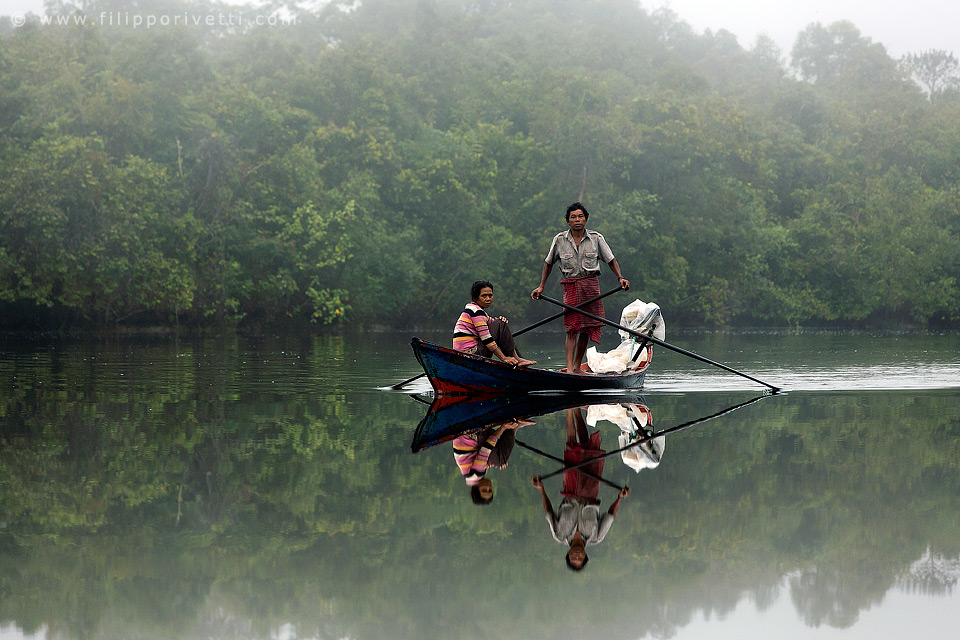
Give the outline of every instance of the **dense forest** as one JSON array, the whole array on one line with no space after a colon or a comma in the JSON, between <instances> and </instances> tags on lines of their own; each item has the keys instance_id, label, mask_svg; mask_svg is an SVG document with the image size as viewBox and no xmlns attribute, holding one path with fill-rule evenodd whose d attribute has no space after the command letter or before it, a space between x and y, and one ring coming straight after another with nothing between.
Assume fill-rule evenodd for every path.
<instances>
[{"instance_id":1,"label":"dense forest","mask_svg":"<svg viewBox=\"0 0 960 640\"><path fill-rule=\"evenodd\" d=\"M762 37L746 48L727 31L696 33L678 15L627 0L336 0L311 11L282 8L273 24L170 24L149 29L105 24L101 16L143 11L134 0L47 3L50 14L74 20L0 27L0 319L6 328L186 327L395 326L450 324L472 281L484 277L497 283L497 310L527 318L544 315L528 298L552 235L563 229L564 206L579 198L591 209L591 226L604 233L639 298L658 302L676 322L717 326L780 325L955 327L960 319L960 65L950 51L920 51L897 60L847 22L808 25L787 53ZM150 13L198 17L237 11L223 4L172 0L150 3Z\"/></svg>"}]
</instances>

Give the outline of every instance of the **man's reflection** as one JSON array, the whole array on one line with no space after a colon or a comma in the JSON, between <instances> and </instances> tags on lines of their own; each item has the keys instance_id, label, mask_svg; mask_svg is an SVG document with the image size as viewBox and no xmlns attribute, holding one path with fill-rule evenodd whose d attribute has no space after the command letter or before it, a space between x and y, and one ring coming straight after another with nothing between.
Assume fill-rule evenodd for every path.
<instances>
[{"instance_id":1,"label":"man's reflection","mask_svg":"<svg viewBox=\"0 0 960 640\"><path fill-rule=\"evenodd\" d=\"M564 471L562 493L563 499L555 512L539 476L532 477L533 486L540 490L544 512L554 538L557 542L570 546L566 556L567 567L578 572L589 562L585 546L599 544L607 534L619 510L621 499L629 495L629 488L621 487L617 499L601 517L599 493L604 461L599 430L589 434L581 408L566 410L566 444L564 454L564 463L569 466L592 461L581 467Z\"/></svg>"},{"instance_id":2,"label":"man's reflection","mask_svg":"<svg viewBox=\"0 0 960 640\"><path fill-rule=\"evenodd\" d=\"M453 440L454 457L460 471L470 491L470 495L474 504L481 505L489 504L493 498L493 483L485 474L491 468L505 468L515 442L515 429L535 423L531 421L516 419L505 423L496 428L487 428L473 434L461 435Z\"/></svg>"}]
</instances>

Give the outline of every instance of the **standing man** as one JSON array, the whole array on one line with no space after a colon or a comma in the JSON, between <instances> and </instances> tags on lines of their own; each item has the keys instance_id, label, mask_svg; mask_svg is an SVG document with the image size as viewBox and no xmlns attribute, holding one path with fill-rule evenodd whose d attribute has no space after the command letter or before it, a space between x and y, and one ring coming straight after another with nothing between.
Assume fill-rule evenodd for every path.
<instances>
[{"instance_id":1,"label":"standing man","mask_svg":"<svg viewBox=\"0 0 960 640\"><path fill-rule=\"evenodd\" d=\"M531 292L531 298L535 300L539 298L556 261L560 260L564 303L576 307L589 299L600 295L599 282L600 260L608 264L624 290L629 289L629 281L622 276L617 260L601 234L585 228L589 213L579 201L567 206L566 219L569 229L556 235L546 256L539 286ZM602 323L575 312L567 312L564 317L566 333L565 343L567 371L571 373L580 373L588 341L599 342ZM605 317L602 301L598 300L583 310L601 317Z\"/></svg>"}]
</instances>

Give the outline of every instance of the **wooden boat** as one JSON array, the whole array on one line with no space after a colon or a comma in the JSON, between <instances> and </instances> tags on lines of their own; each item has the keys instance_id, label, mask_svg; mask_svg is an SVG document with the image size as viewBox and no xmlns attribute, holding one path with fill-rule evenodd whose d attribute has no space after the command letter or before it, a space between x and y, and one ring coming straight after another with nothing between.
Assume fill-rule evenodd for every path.
<instances>
[{"instance_id":1,"label":"wooden boat","mask_svg":"<svg viewBox=\"0 0 960 640\"><path fill-rule=\"evenodd\" d=\"M591 392L610 392L641 389L650 360L649 356L641 368L621 374L601 374L579 375L545 369L526 367L513 367L500 361L456 351L415 337L410 341L416 357L429 379L436 395L486 395L505 394Z\"/></svg>"},{"instance_id":2,"label":"wooden boat","mask_svg":"<svg viewBox=\"0 0 960 640\"><path fill-rule=\"evenodd\" d=\"M467 434L515 420L526 419L549 414L566 409L594 404L643 404L643 397L639 391L597 395L590 393L565 393L560 395L534 394L513 395L500 393L493 395L475 396L453 395L437 395L415 431L411 447L414 453Z\"/></svg>"}]
</instances>

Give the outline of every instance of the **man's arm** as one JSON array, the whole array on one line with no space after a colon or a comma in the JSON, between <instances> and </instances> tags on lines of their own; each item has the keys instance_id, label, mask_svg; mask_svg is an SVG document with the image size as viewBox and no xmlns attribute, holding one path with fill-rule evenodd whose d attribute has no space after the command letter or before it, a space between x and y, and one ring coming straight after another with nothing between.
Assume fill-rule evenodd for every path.
<instances>
[{"instance_id":1,"label":"man's arm","mask_svg":"<svg viewBox=\"0 0 960 640\"><path fill-rule=\"evenodd\" d=\"M608 511L611 517L616 517L619 509L621 498L629 496L629 487L622 487L618 496L614 503L611 506Z\"/></svg>"},{"instance_id":2,"label":"man's arm","mask_svg":"<svg viewBox=\"0 0 960 640\"><path fill-rule=\"evenodd\" d=\"M552 520L556 521L556 515L552 509L552 505L546 493L541 480L539 476L534 476L532 479L532 485L540 490L544 512L550 516Z\"/></svg>"},{"instance_id":3,"label":"man's arm","mask_svg":"<svg viewBox=\"0 0 960 640\"><path fill-rule=\"evenodd\" d=\"M626 487L622 487L616 501L612 504L607 513L602 516L598 524L598 534L594 544L601 542L605 537L609 531L619 510L621 499L629 495L629 489Z\"/></svg>"},{"instance_id":4,"label":"man's arm","mask_svg":"<svg viewBox=\"0 0 960 640\"><path fill-rule=\"evenodd\" d=\"M608 264L611 269L618 280L621 286L624 290L628 290L630 285L629 281L623 276L619 265L615 257Z\"/></svg>"},{"instance_id":5,"label":"man's arm","mask_svg":"<svg viewBox=\"0 0 960 640\"><path fill-rule=\"evenodd\" d=\"M553 264L545 261L542 269L541 280L537 288L534 289L531 294L531 298L535 300L539 299L540 295L543 291L550 273L552 272Z\"/></svg>"}]
</instances>

